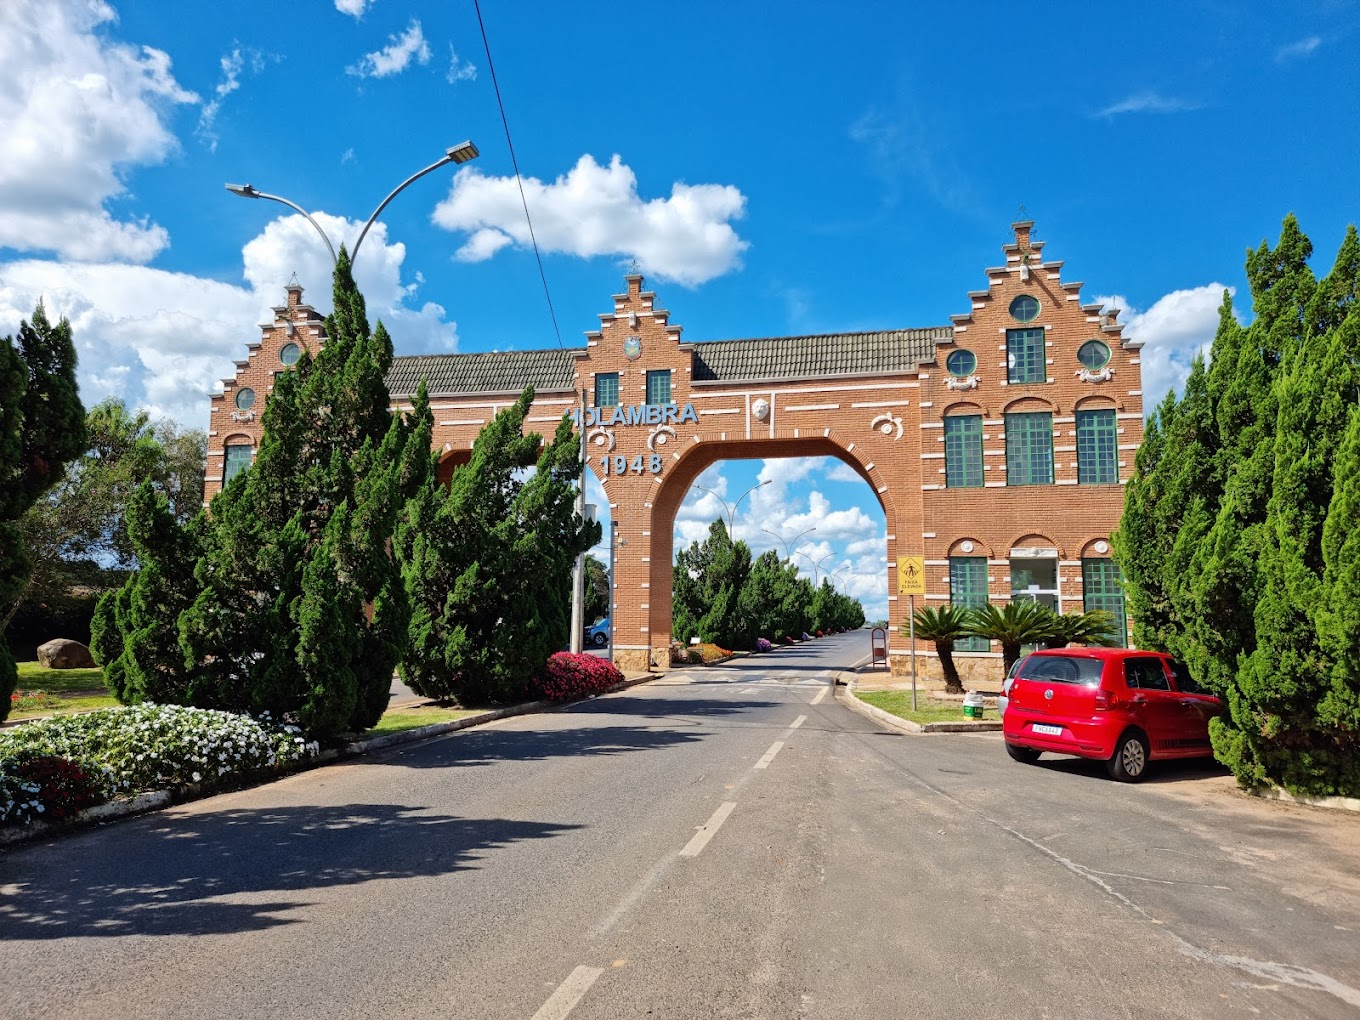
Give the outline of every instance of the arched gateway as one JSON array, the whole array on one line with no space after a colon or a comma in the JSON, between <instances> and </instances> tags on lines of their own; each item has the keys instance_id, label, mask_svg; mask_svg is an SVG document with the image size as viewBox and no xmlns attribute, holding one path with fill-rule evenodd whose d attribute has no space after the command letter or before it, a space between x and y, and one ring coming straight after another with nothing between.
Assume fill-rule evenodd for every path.
<instances>
[{"instance_id":1,"label":"arched gateway","mask_svg":"<svg viewBox=\"0 0 1360 1020\"><path fill-rule=\"evenodd\" d=\"M1014 223L1014 242L1003 246L1006 264L986 270L989 287L968 293L969 307L948 326L827 335L688 342L635 274L580 349L396 357L388 381L395 408L405 409L421 378L428 379L436 437L449 471L465 460L478 430L530 383L538 391L528 426L548 434L566 412L579 414L583 389L590 466L604 485L618 537L614 599L616 662L627 671L667 664L670 638L674 517L689 486L702 470L720 459L832 455L853 467L877 493L886 517L892 671L906 670L905 597L898 599L898 556L924 558L926 604L999 602L1032 597L1065 611L1099 607L1124 612L1109 544L1142 430L1139 342L1124 339L1114 311L1080 303L1080 284L1061 281L1061 262L1044 261L1030 222ZM207 497L252 458L260 433L257 403L303 347L323 342L323 318L301 301L302 287L289 285L288 298L211 405ZM996 674L995 656L985 648L964 649L963 668Z\"/></svg>"}]
</instances>

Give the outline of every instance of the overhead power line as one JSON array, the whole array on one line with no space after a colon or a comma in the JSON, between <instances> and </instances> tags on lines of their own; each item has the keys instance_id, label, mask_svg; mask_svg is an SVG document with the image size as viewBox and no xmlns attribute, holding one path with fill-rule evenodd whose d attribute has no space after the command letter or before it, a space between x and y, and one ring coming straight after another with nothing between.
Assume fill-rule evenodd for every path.
<instances>
[{"instance_id":1,"label":"overhead power line","mask_svg":"<svg viewBox=\"0 0 1360 1020\"><path fill-rule=\"evenodd\" d=\"M530 214L503 101L499 87L488 39L478 0L474 0L474 3L487 61L503 125L515 176L525 214L527 224L555 335L560 348L564 347L544 269L543 262L535 234Z\"/></svg>"}]
</instances>

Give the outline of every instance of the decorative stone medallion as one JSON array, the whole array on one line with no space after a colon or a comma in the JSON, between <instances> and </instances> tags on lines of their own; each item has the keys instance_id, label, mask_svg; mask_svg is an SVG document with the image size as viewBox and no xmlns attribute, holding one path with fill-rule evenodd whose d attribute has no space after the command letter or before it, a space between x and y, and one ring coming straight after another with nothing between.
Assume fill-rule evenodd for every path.
<instances>
[{"instance_id":1,"label":"decorative stone medallion","mask_svg":"<svg viewBox=\"0 0 1360 1020\"><path fill-rule=\"evenodd\" d=\"M762 422L768 419L770 412L770 405L768 401L763 398L759 398L751 404L751 412L753 417L757 420Z\"/></svg>"},{"instance_id":2,"label":"decorative stone medallion","mask_svg":"<svg viewBox=\"0 0 1360 1020\"><path fill-rule=\"evenodd\" d=\"M640 336L629 336L624 340L623 350L626 358L631 361L637 360L640 356L642 352L642 344Z\"/></svg>"}]
</instances>

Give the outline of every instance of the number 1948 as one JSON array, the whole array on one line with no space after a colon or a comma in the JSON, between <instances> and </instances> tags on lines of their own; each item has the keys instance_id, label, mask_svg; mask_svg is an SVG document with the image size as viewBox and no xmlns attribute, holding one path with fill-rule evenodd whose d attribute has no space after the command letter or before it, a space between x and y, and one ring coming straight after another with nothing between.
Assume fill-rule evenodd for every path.
<instances>
[{"instance_id":1,"label":"number 1948","mask_svg":"<svg viewBox=\"0 0 1360 1020\"><path fill-rule=\"evenodd\" d=\"M600 457L604 475L622 475L627 473L642 474L647 471L653 474L660 474L662 470L662 455L653 453L648 456L636 455L631 460L623 455L604 456Z\"/></svg>"}]
</instances>

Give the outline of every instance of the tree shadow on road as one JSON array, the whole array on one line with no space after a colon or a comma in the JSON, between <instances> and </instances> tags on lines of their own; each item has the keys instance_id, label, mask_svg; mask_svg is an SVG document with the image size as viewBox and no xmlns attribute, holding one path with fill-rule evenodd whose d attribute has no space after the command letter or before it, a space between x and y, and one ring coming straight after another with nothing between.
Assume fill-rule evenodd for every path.
<instances>
[{"instance_id":1,"label":"tree shadow on road","mask_svg":"<svg viewBox=\"0 0 1360 1020\"><path fill-rule=\"evenodd\" d=\"M709 721L755 709L778 707L780 702L750 699L732 700L651 698L623 695L573 705L558 714L529 717L533 729L492 727L467 729L428 741L382 753L365 761L414 768L451 768L488 765L502 761L526 762L569 757L611 756L628 753L660 750L705 739L711 733L704 728ZM625 717L638 722L625 724L603 723L594 717ZM571 719L577 724L561 727L562 719Z\"/></svg>"},{"instance_id":2,"label":"tree shadow on road","mask_svg":"<svg viewBox=\"0 0 1360 1020\"><path fill-rule=\"evenodd\" d=\"M491 818L462 818L391 803L225 810L187 815L171 812L118 826L117 838L69 839L32 853L10 854L4 864L5 885L0 888L0 940L121 936L195 935L258 931L301 921L291 913L311 905L307 898L285 895L381 880L445 875L475 867L485 853L527 840L554 838L581 826ZM250 902L228 902L227 897L246 897Z\"/></svg>"}]
</instances>

